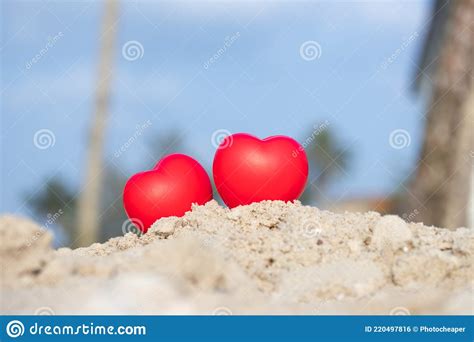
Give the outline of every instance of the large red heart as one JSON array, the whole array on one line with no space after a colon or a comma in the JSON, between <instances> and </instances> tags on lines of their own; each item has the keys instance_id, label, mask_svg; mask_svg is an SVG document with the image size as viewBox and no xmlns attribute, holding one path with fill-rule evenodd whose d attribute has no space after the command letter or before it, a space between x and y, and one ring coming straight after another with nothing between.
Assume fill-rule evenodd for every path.
<instances>
[{"instance_id":1,"label":"large red heart","mask_svg":"<svg viewBox=\"0 0 474 342\"><path fill-rule=\"evenodd\" d=\"M213 175L216 187L224 202L231 208L240 205L244 205L265 200L294 201L303 193L308 175L308 161L303 147L292 138L284 136L274 136L261 140L249 134L237 133L226 137L219 146L214 158L213 167Z\"/></svg>"},{"instance_id":2,"label":"large red heart","mask_svg":"<svg viewBox=\"0 0 474 342\"><path fill-rule=\"evenodd\" d=\"M136 174L129 179L124 188L123 201L126 212L130 219L141 231L146 232L155 221L163 217L176 216L182 216L186 212L190 210L193 203L201 205L212 199L212 189L209 177L204 169L197 161L190 157L182 154L171 154L160 160L152 170Z\"/></svg>"}]
</instances>

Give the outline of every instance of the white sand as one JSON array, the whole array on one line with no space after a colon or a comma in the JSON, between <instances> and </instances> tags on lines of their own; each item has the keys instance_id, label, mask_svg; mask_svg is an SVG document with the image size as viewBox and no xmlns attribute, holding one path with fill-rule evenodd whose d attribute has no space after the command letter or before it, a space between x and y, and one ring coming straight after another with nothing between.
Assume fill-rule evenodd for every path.
<instances>
[{"instance_id":1,"label":"white sand","mask_svg":"<svg viewBox=\"0 0 474 342\"><path fill-rule=\"evenodd\" d=\"M131 233L87 248L54 250L50 248L51 237L48 232L30 221L10 216L0 218L0 254L2 270L2 313L9 314L189 314L472 314L474 305L472 293L472 256L474 248L472 230L461 228L454 231L405 222L397 216L381 216L375 212L337 214L298 204L269 201L228 210L213 201L204 206L197 206L182 218L168 218L157 221L146 235L139 237Z\"/></svg>"}]
</instances>

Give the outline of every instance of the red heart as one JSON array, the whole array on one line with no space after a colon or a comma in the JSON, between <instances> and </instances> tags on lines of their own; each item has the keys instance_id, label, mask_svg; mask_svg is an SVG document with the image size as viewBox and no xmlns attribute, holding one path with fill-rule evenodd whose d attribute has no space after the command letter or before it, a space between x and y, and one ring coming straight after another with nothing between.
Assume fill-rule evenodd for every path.
<instances>
[{"instance_id":1,"label":"red heart","mask_svg":"<svg viewBox=\"0 0 474 342\"><path fill-rule=\"evenodd\" d=\"M125 210L130 219L141 231L146 232L155 221L163 217L176 216L182 216L186 212L190 210L193 203L201 205L212 199L212 189L209 177L204 169L197 161L190 157L182 154L171 154L160 160L152 170L136 174L129 179L124 187L123 199Z\"/></svg>"},{"instance_id":2,"label":"red heart","mask_svg":"<svg viewBox=\"0 0 474 342\"><path fill-rule=\"evenodd\" d=\"M240 205L244 205L265 200L294 201L303 193L308 175L308 161L303 147L292 138L284 136L274 136L261 140L249 134L237 133L226 137L219 146L214 158L213 167L213 176L218 191L225 203L231 208Z\"/></svg>"}]
</instances>

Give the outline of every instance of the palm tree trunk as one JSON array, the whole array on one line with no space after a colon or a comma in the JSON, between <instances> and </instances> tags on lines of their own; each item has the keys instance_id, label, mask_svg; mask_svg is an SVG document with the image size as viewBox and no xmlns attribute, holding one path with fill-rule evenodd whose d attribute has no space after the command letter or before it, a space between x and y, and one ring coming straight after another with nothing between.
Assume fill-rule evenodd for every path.
<instances>
[{"instance_id":1,"label":"palm tree trunk","mask_svg":"<svg viewBox=\"0 0 474 342\"><path fill-rule=\"evenodd\" d=\"M454 228L468 225L468 203L471 196L472 168L472 160L470 156L473 149L472 135L473 109L472 98L474 90L473 84L474 44L472 17L474 12L474 0L460 0L453 3L452 11L448 20L440 49L438 63L433 85L432 98L427 118L423 148L413 192L421 205L415 204L416 209L421 212L419 219L425 223L442 227Z\"/></svg>"},{"instance_id":2,"label":"palm tree trunk","mask_svg":"<svg viewBox=\"0 0 474 342\"><path fill-rule=\"evenodd\" d=\"M116 35L116 28L118 13L118 2L115 0L107 0L105 3L103 25L102 23L100 57L98 73L98 84L96 90L96 97L95 112L91 126L87 153L86 172L82 192L79 199L78 224L77 236L74 243L78 246L86 246L98 241L99 223L100 195L103 177L103 165L102 157L105 131L107 126L110 88L112 72L113 58Z\"/></svg>"}]
</instances>

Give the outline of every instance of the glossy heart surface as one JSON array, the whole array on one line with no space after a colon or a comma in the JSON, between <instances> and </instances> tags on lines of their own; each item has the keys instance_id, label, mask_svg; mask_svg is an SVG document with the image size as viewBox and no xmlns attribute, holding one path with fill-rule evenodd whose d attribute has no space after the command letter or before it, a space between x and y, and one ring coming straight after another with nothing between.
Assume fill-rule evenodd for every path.
<instances>
[{"instance_id":1,"label":"glossy heart surface","mask_svg":"<svg viewBox=\"0 0 474 342\"><path fill-rule=\"evenodd\" d=\"M272 136L262 140L249 134L238 133L226 137L219 146L216 152L213 163L213 176L216 187L224 202L231 208L264 200L273 200L292 201L297 199L303 193L308 175L308 161L303 147L295 140L286 136Z\"/></svg>"},{"instance_id":2,"label":"glossy heart surface","mask_svg":"<svg viewBox=\"0 0 474 342\"><path fill-rule=\"evenodd\" d=\"M138 173L132 176L126 183L123 194L123 201L125 210L130 219L142 232L146 232L151 225L160 218L172 216L182 216L186 212L190 210L193 203L201 205L212 199L212 189L209 177L204 169L197 161L190 157L182 154L171 154L160 160L152 170Z\"/></svg>"}]
</instances>

